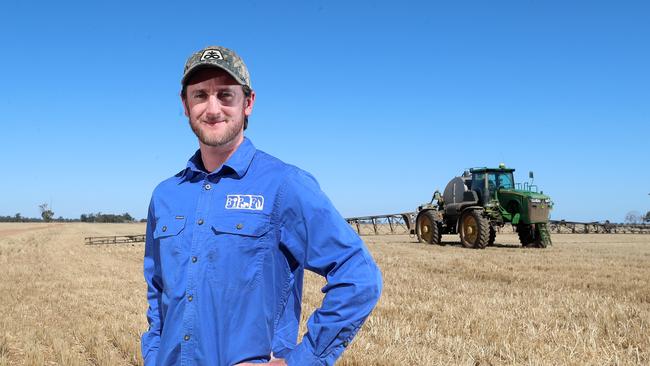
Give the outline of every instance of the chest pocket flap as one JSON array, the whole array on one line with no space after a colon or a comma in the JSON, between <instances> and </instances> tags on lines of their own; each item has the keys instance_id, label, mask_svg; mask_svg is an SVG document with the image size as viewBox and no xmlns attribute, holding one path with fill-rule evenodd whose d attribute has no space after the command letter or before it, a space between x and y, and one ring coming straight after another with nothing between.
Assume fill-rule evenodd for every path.
<instances>
[{"instance_id":1,"label":"chest pocket flap","mask_svg":"<svg viewBox=\"0 0 650 366\"><path fill-rule=\"evenodd\" d=\"M178 235L182 231L184 227L186 222L186 218L168 217L164 217L157 220L155 229L153 235L155 239L159 238Z\"/></svg>"},{"instance_id":2,"label":"chest pocket flap","mask_svg":"<svg viewBox=\"0 0 650 366\"><path fill-rule=\"evenodd\" d=\"M266 215L246 213L247 214L229 215L217 218L211 228L217 233L224 233L255 237L261 236L268 232L271 228L270 217Z\"/></svg>"}]
</instances>

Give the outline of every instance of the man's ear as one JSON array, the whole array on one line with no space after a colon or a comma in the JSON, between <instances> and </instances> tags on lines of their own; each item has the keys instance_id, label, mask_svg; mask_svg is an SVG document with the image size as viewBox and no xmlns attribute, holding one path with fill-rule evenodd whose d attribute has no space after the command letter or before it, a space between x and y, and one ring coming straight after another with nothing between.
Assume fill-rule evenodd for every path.
<instances>
[{"instance_id":1,"label":"man's ear","mask_svg":"<svg viewBox=\"0 0 650 366\"><path fill-rule=\"evenodd\" d=\"M189 117L189 109L187 103L187 101L185 97L181 92L180 96L181 100L184 110L184 114L188 117Z\"/></svg>"},{"instance_id":2,"label":"man's ear","mask_svg":"<svg viewBox=\"0 0 650 366\"><path fill-rule=\"evenodd\" d=\"M251 90L251 96L246 98L244 112L245 116L248 116L252 113L253 107L255 100L255 91Z\"/></svg>"}]
</instances>

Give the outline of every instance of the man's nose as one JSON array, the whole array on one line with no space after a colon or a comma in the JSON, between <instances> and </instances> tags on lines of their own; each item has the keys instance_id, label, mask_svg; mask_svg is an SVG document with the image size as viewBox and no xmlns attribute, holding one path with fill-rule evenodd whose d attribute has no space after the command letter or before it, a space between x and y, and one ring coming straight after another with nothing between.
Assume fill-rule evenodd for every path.
<instances>
[{"instance_id":1,"label":"man's nose","mask_svg":"<svg viewBox=\"0 0 650 366\"><path fill-rule=\"evenodd\" d=\"M216 115L220 115L221 113L221 105L219 101L216 96L212 95L208 97L207 104L206 113L213 116Z\"/></svg>"}]
</instances>

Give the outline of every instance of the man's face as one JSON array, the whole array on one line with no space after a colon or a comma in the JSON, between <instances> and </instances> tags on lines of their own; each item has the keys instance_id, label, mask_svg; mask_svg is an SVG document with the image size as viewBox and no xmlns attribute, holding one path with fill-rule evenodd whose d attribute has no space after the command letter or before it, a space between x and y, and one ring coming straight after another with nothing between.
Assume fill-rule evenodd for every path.
<instances>
[{"instance_id":1,"label":"man's face","mask_svg":"<svg viewBox=\"0 0 650 366\"><path fill-rule=\"evenodd\" d=\"M189 119L190 126L202 144L214 147L224 146L240 142L243 138L244 119L251 114L255 96L253 91L250 97L245 97L241 85L225 71L217 68L210 68L197 71L187 82L186 93L182 98L185 114Z\"/></svg>"}]
</instances>

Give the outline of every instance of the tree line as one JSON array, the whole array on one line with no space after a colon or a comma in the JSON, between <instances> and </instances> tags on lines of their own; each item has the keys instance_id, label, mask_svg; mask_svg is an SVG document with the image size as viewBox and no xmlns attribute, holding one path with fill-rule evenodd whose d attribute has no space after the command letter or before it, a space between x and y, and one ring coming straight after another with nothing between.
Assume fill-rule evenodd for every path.
<instances>
[{"instance_id":1,"label":"tree line","mask_svg":"<svg viewBox=\"0 0 650 366\"><path fill-rule=\"evenodd\" d=\"M0 222L41 222L44 220L41 218L34 218L24 217L19 213L17 213L13 216L0 216Z\"/></svg>"},{"instance_id":2,"label":"tree line","mask_svg":"<svg viewBox=\"0 0 650 366\"><path fill-rule=\"evenodd\" d=\"M0 216L0 222L78 222L101 223L129 223L137 221L128 213L124 213L120 215L116 214L105 214L100 212L96 213L81 214L79 219L72 219L60 217L54 219L54 212L49 208L47 202L38 206L41 212L41 218L35 218L23 217L19 212L12 216ZM642 224L640 223L650 224L650 210L643 215L636 211L629 211L625 218L625 223L630 224ZM146 219L141 219L140 222L146 222Z\"/></svg>"},{"instance_id":3,"label":"tree line","mask_svg":"<svg viewBox=\"0 0 650 366\"><path fill-rule=\"evenodd\" d=\"M128 213L124 213L120 215L113 214L93 213L88 214L83 214L79 217L81 222L106 223L126 223L133 222L136 220Z\"/></svg>"},{"instance_id":4,"label":"tree line","mask_svg":"<svg viewBox=\"0 0 650 366\"><path fill-rule=\"evenodd\" d=\"M38 206L41 212L41 218L34 218L24 217L19 213L17 213L13 216L0 216L0 222L79 222L102 223L129 223L134 222L137 220L128 213L119 214L107 214L99 212L95 213L83 214L77 219L64 218L61 216L54 218L54 212L49 208L47 202ZM140 222L147 222L143 218Z\"/></svg>"},{"instance_id":5,"label":"tree line","mask_svg":"<svg viewBox=\"0 0 650 366\"><path fill-rule=\"evenodd\" d=\"M78 218L66 218L59 216L58 218L50 217L43 217L39 218L31 217L24 217L19 213L17 213L13 216L0 216L0 222L77 222L100 223L129 223L138 221L128 213L120 214L122 215L97 213L83 214ZM143 219L138 222L147 222Z\"/></svg>"}]
</instances>

